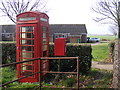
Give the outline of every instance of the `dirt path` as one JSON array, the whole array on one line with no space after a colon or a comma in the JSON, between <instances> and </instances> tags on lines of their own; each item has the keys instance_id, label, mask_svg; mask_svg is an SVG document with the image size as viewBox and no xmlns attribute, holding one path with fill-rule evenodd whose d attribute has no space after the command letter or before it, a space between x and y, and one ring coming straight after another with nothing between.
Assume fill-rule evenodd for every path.
<instances>
[{"instance_id":1,"label":"dirt path","mask_svg":"<svg viewBox=\"0 0 120 90\"><path fill-rule=\"evenodd\" d=\"M92 62L92 67L95 68L108 70L113 70L113 64L109 63L104 63L93 61Z\"/></svg>"},{"instance_id":2,"label":"dirt path","mask_svg":"<svg viewBox=\"0 0 120 90\"><path fill-rule=\"evenodd\" d=\"M101 44L102 43L99 42L91 44L91 46L93 46Z\"/></svg>"}]
</instances>

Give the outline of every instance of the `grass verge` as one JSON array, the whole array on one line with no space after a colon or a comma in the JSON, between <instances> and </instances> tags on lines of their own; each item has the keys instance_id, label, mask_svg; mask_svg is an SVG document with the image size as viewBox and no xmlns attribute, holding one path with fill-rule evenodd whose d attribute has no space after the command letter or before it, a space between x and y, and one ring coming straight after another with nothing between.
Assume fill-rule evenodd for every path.
<instances>
[{"instance_id":1,"label":"grass verge","mask_svg":"<svg viewBox=\"0 0 120 90\"><path fill-rule=\"evenodd\" d=\"M109 58L109 49L108 44L110 43L101 43L97 45L93 45L92 47L92 51L93 59L91 60L95 61L99 61L106 62Z\"/></svg>"}]
</instances>

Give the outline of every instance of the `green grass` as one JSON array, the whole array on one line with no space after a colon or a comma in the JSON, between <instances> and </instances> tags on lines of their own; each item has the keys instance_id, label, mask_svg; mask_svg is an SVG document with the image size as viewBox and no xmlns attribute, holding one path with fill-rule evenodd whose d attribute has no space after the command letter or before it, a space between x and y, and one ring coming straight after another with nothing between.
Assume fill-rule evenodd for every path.
<instances>
[{"instance_id":1,"label":"green grass","mask_svg":"<svg viewBox=\"0 0 120 90\"><path fill-rule=\"evenodd\" d=\"M12 67L6 67L1 69L2 73L2 80L1 78L3 84L4 83L5 83L12 80L16 78L16 76L15 72L16 72L14 68Z\"/></svg>"},{"instance_id":2,"label":"green grass","mask_svg":"<svg viewBox=\"0 0 120 90\"><path fill-rule=\"evenodd\" d=\"M16 41L0 41L0 43L16 43Z\"/></svg>"},{"instance_id":3,"label":"green grass","mask_svg":"<svg viewBox=\"0 0 120 90\"><path fill-rule=\"evenodd\" d=\"M93 45L92 47L92 51L93 59L91 60L96 61L101 61L105 62L109 57L109 51L108 44L110 43L101 43L97 45Z\"/></svg>"},{"instance_id":4,"label":"green grass","mask_svg":"<svg viewBox=\"0 0 120 90\"><path fill-rule=\"evenodd\" d=\"M80 88L111 88L112 80L112 76L113 72L111 71L96 69L92 68L88 73L89 74L85 75L80 74L80 79L79 77L80 83ZM48 84L52 81L47 80L49 83L42 82L42 85L45 86L63 87L76 87L76 75L65 75L65 73L62 77L64 78L60 78L60 80L56 83L54 85ZM21 88L25 90L29 89L33 89L39 85L39 83L21 83L16 82L12 83L8 85L7 86L7 90L13 90L14 87L17 90L17 89L19 90L19 88ZM6 77L6 81L4 82L15 79L16 77L15 70L8 68L3 68L6 70L3 70L3 77L1 78L5 79ZM48 88L44 88L45 90L49 90ZM60 89L56 89L54 90L58 90ZM48 79L50 79L49 76ZM10 78L7 77L9 76Z\"/></svg>"},{"instance_id":5,"label":"green grass","mask_svg":"<svg viewBox=\"0 0 120 90\"><path fill-rule=\"evenodd\" d=\"M94 38L92 37L100 38L102 41L102 39L107 40L115 40L115 36L111 36L103 35L98 36L100 35L96 36L91 36L93 35L87 37L89 37Z\"/></svg>"}]
</instances>

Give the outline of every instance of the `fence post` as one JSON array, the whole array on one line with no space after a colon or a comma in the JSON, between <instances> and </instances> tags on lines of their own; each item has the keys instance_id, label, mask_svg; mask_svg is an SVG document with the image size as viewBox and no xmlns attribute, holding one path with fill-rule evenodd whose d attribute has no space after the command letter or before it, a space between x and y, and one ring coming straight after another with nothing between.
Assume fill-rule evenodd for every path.
<instances>
[{"instance_id":1,"label":"fence post","mask_svg":"<svg viewBox=\"0 0 120 90\"><path fill-rule=\"evenodd\" d=\"M119 40L115 42L115 54L114 59L113 72L113 83L112 81L113 85L112 83L113 88L117 88L120 89L120 39L117 39Z\"/></svg>"},{"instance_id":2,"label":"fence post","mask_svg":"<svg viewBox=\"0 0 120 90\"><path fill-rule=\"evenodd\" d=\"M77 89L79 90L79 57L77 57Z\"/></svg>"}]
</instances>

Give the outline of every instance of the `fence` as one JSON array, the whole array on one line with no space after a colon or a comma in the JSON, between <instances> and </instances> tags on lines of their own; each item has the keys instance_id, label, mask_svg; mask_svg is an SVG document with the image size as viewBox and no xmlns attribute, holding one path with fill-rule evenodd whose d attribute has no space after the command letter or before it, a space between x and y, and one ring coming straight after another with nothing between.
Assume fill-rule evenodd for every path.
<instances>
[{"instance_id":1,"label":"fence","mask_svg":"<svg viewBox=\"0 0 120 90\"><path fill-rule=\"evenodd\" d=\"M77 80L76 88L73 88L78 90L79 88L79 58L77 57L42 57L40 58L32 59L24 61L16 62L15 62L8 64L0 65L0 68L7 67L13 65L19 64L27 62L29 62L37 60L67 60L76 59L77 61L77 67L76 65L77 69L77 72L63 72L57 71L59 72L47 71L42 71L36 72L32 74L27 75L21 78L15 79L17 80L10 81L1 85L0 86L1 87L3 87L11 83L18 81L27 77L33 75L40 73L40 74L43 73L57 74L76 74L77 76L76 82ZM41 74L40 76L39 83L40 81L39 86L38 86L34 89L40 88L40 90L41 90L42 87L41 82ZM65 87L67 88L64 87L61 88L63 89L67 89L65 88L69 89L72 89L72 87ZM60 88L62 87L48 87L49 88Z\"/></svg>"}]
</instances>

